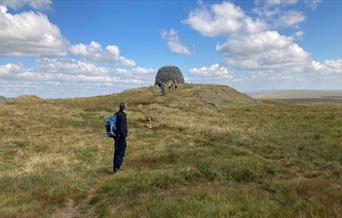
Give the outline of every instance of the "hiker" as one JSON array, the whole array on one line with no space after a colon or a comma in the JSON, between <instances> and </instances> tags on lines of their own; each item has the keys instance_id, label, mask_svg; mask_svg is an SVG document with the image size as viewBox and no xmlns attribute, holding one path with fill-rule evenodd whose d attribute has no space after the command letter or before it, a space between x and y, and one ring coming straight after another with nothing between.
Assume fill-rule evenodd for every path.
<instances>
[{"instance_id":1,"label":"hiker","mask_svg":"<svg viewBox=\"0 0 342 218\"><path fill-rule=\"evenodd\" d=\"M161 94L161 95L165 95L165 91L164 84L163 82L159 80L158 84Z\"/></svg>"},{"instance_id":2,"label":"hiker","mask_svg":"<svg viewBox=\"0 0 342 218\"><path fill-rule=\"evenodd\" d=\"M126 138L128 133L127 122L127 116L125 112L127 108L127 103L124 101L119 103L119 110L116 114L116 124L117 136L113 138L115 143L114 145L115 149L114 149L113 170L114 173L121 171L121 166L123 162L125 154L126 144Z\"/></svg>"},{"instance_id":3,"label":"hiker","mask_svg":"<svg viewBox=\"0 0 342 218\"><path fill-rule=\"evenodd\" d=\"M175 91L177 88L177 81L175 80L173 80L173 84Z\"/></svg>"}]
</instances>

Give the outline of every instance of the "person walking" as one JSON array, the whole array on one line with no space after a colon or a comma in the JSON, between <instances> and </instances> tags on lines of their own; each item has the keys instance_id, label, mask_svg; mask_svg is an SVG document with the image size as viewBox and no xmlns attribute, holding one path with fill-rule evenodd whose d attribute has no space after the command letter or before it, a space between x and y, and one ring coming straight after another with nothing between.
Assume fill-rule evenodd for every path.
<instances>
[{"instance_id":1,"label":"person walking","mask_svg":"<svg viewBox=\"0 0 342 218\"><path fill-rule=\"evenodd\" d=\"M177 84L178 86L177 80L173 80L174 89L176 90L177 88Z\"/></svg>"},{"instance_id":2,"label":"person walking","mask_svg":"<svg viewBox=\"0 0 342 218\"><path fill-rule=\"evenodd\" d=\"M119 110L116 114L116 123L117 135L114 139L114 147L115 147L114 151L113 168L113 172L115 173L121 171L121 166L123 162L125 154L126 146L126 139L128 135L127 116L125 112L127 109L127 103L124 101L119 103Z\"/></svg>"},{"instance_id":3,"label":"person walking","mask_svg":"<svg viewBox=\"0 0 342 218\"><path fill-rule=\"evenodd\" d=\"M165 87L163 82L159 80L158 84L161 94L161 95L165 95Z\"/></svg>"}]
</instances>

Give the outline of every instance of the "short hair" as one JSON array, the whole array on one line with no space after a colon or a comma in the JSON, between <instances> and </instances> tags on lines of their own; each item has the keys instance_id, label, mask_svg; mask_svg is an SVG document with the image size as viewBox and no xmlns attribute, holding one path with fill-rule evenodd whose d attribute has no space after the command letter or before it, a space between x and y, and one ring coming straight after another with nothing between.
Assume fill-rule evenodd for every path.
<instances>
[{"instance_id":1,"label":"short hair","mask_svg":"<svg viewBox=\"0 0 342 218\"><path fill-rule=\"evenodd\" d=\"M125 101L121 101L119 104L119 110L125 110L127 107L127 102Z\"/></svg>"}]
</instances>

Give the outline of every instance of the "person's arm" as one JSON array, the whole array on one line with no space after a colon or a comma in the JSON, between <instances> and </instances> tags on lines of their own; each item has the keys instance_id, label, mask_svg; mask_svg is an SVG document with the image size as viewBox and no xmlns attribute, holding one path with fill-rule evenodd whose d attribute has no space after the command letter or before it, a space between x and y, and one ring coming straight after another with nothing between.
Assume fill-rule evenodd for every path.
<instances>
[{"instance_id":1,"label":"person's arm","mask_svg":"<svg viewBox=\"0 0 342 218\"><path fill-rule=\"evenodd\" d=\"M125 135L123 136L127 137L128 135L128 131L127 120L127 116L125 119L125 127L124 125Z\"/></svg>"},{"instance_id":2,"label":"person's arm","mask_svg":"<svg viewBox=\"0 0 342 218\"><path fill-rule=\"evenodd\" d=\"M123 135L122 126L122 114L119 113L117 116L116 121L116 127L118 132L118 136L122 136Z\"/></svg>"}]
</instances>

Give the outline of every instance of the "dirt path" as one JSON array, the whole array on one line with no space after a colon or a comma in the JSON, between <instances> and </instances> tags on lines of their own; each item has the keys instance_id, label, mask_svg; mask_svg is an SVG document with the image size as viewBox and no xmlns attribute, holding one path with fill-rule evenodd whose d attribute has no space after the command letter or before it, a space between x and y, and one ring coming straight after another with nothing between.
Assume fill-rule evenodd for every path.
<instances>
[{"instance_id":1,"label":"dirt path","mask_svg":"<svg viewBox=\"0 0 342 218\"><path fill-rule=\"evenodd\" d=\"M80 209L88 207L90 202L96 194L96 187L100 187L102 183L106 183L107 179L114 175L110 172L107 172L109 173L99 179L100 182L96 183L91 190L88 191L86 196L79 201L80 202L74 202L71 198L70 200L66 202L65 207L62 208L55 213L52 217L55 218L81 218L79 217L86 218L91 218L95 217L95 215L88 212L87 214L82 214L80 213Z\"/></svg>"},{"instance_id":2,"label":"dirt path","mask_svg":"<svg viewBox=\"0 0 342 218\"><path fill-rule=\"evenodd\" d=\"M79 213L81 208L85 207L89 204L91 200L95 195L96 189L94 189L88 192L88 193L80 202L76 203L72 200L70 200L66 203L65 207L61 209L51 217L56 218L65 218L84 217L93 217L91 216L82 214L82 215Z\"/></svg>"}]
</instances>

